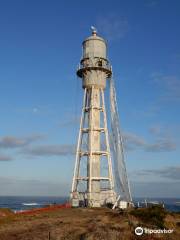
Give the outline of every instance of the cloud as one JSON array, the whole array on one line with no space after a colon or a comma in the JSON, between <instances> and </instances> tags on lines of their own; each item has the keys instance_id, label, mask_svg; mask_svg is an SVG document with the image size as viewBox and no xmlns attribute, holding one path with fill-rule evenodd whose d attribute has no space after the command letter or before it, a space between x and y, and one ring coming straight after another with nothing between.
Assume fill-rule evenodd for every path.
<instances>
[{"instance_id":1,"label":"cloud","mask_svg":"<svg viewBox=\"0 0 180 240\"><path fill-rule=\"evenodd\" d=\"M4 177L0 177L0 195L3 196L54 196L67 196L69 195L70 187L70 182L65 182L61 180L55 182L50 181L46 181L34 179L19 179L15 177L10 178Z\"/></svg>"},{"instance_id":2,"label":"cloud","mask_svg":"<svg viewBox=\"0 0 180 240\"><path fill-rule=\"evenodd\" d=\"M154 7L158 5L159 3L159 1L157 0L147 0L146 2L146 6L150 7Z\"/></svg>"},{"instance_id":3,"label":"cloud","mask_svg":"<svg viewBox=\"0 0 180 240\"><path fill-rule=\"evenodd\" d=\"M180 166L171 166L161 169L154 169L142 170L135 172L134 173L135 176L141 176L139 175L143 176L142 175L147 177L148 176L164 178L177 181L180 181Z\"/></svg>"},{"instance_id":4,"label":"cloud","mask_svg":"<svg viewBox=\"0 0 180 240\"><path fill-rule=\"evenodd\" d=\"M59 126L63 128L65 127L69 127L74 126L74 125L79 126L80 122L80 120L81 116L72 116L72 118L67 120L67 121L60 122Z\"/></svg>"},{"instance_id":5,"label":"cloud","mask_svg":"<svg viewBox=\"0 0 180 240\"><path fill-rule=\"evenodd\" d=\"M127 33L129 30L129 24L126 18L112 15L108 15L110 16L103 17L99 17L97 20L97 30L98 28L100 33L104 34L105 38L110 41L112 40L124 38Z\"/></svg>"},{"instance_id":6,"label":"cloud","mask_svg":"<svg viewBox=\"0 0 180 240\"><path fill-rule=\"evenodd\" d=\"M150 173L152 173L156 175L159 175L160 177L167 178L174 180L180 180L180 168L179 166L175 167L171 166L172 167L167 167L161 170L155 170L154 172L152 169Z\"/></svg>"},{"instance_id":7,"label":"cloud","mask_svg":"<svg viewBox=\"0 0 180 240\"><path fill-rule=\"evenodd\" d=\"M152 144L146 144L146 146L144 146L145 151L152 152L157 152L172 151L176 150L176 144L171 140L167 138L168 139L164 138L162 138L157 140L156 141L156 142Z\"/></svg>"},{"instance_id":8,"label":"cloud","mask_svg":"<svg viewBox=\"0 0 180 240\"><path fill-rule=\"evenodd\" d=\"M175 101L180 100L180 80L177 76L173 75L165 75L161 73L153 73L151 76L154 82L160 87L163 92L161 96L161 101Z\"/></svg>"},{"instance_id":9,"label":"cloud","mask_svg":"<svg viewBox=\"0 0 180 240\"><path fill-rule=\"evenodd\" d=\"M26 155L39 156L61 156L74 155L75 153L75 146L73 145L39 145L41 146L28 147L23 149L23 153L28 154Z\"/></svg>"},{"instance_id":10,"label":"cloud","mask_svg":"<svg viewBox=\"0 0 180 240\"><path fill-rule=\"evenodd\" d=\"M18 149L18 154L24 155L28 157L29 156L61 156L74 155L75 153L75 146L73 145L68 144L56 145L37 145L31 144L39 140L44 139L44 135L32 135L34 136L22 137L7 136L0 138L0 149L7 150ZM0 161L5 161L12 160L12 158L11 157L0 154Z\"/></svg>"},{"instance_id":11,"label":"cloud","mask_svg":"<svg viewBox=\"0 0 180 240\"><path fill-rule=\"evenodd\" d=\"M170 197L173 198L178 198L180 197L180 193L179 182L158 182L160 181L152 182L141 182L133 181L131 185L131 191L133 196L147 198L147 197L152 199L153 198L160 198L164 197L166 198Z\"/></svg>"},{"instance_id":12,"label":"cloud","mask_svg":"<svg viewBox=\"0 0 180 240\"><path fill-rule=\"evenodd\" d=\"M125 146L130 149L134 149L136 147L142 147L143 145L143 148L146 144L145 140L141 137L133 133L125 133L124 132L123 137L125 144Z\"/></svg>"},{"instance_id":13,"label":"cloud","mask_svg":"<svg viewBox=\"0 0 180 240\"><path fill-rule=\"evenodd\" d=\"M13 159L9 156L0 154L0 161L9 161Z\"/></svg>"},{"instance_id":14,"label":"cloud","mask_svg":"<svg viewBox=\"0 0 180 240\"><path fill-rule=\"evenodd\" d=\"M43 138L43 136L41 135L32 135L34 136L25 137L21 137L7 136L0 138L0 148L6 149L9 148L18 148L26 146L32 143L33 142L34 142Z\"/></svg>"},{"instance_id":15,"label":"cloud","mask_svg":"<svg viewBox=\"0 0 180 240\"><path fill-rule=\"evenodd\" d=\"M147 142L144 138L133 133L124 133L123 136L124 143L126 150L130 150L141 149L148 152L165 152L172 151L176 150L176 145L174 141L168 136L158 136L158 138L153 141L155 142L151 143Z\"/></svg>"},{"instance_id":16,"label":"cloud","mask_svg":"<svg viewBox=\"0 0 180 240\"><path fill-rule=\"evenodd\" d=\"M153 134L156 135L160 134L162 129L160 125L156 125L151 127L150 127L149 131L151 131L149 132Z\"/></svg>"}]
</instances>

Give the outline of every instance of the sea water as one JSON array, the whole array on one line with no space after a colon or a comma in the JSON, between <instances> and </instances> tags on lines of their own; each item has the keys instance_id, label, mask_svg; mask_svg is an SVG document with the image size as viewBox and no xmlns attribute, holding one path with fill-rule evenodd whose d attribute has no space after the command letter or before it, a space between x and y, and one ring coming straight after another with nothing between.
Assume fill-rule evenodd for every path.
<instances>
[{"instance_id":1,"label":"sea water","mask_svg":"<svg viewBox=\"0 0 180 240\"><path fill-rule=\"evenodd\" d=\"M39 196L0 196L0 208L9 208L14 211L26 210L34 208L38 208L53 204L62 204L68 201L68 197L57 197L41 196L37 197Z\"/></svg>"},{"instance_id":2,"label":"sea water","mask_svg":"<svg viewBox=\"0 0 180 240\"><path fill-rule=\"evenodd\" d=\"M62 197L38 196L0 196L0 208L9 208L14 211L26 210L34 208L38 208L53 204L62 204L68 201L70 199L67 197ZM134 198L133 200L135 203L140 202L140 204L146 201L149 202L155 202L164 203L165 208L170 211L175 212L180 212L180 198L151 198L153 199L147 198Z\"/></svg>"}]
</instances>

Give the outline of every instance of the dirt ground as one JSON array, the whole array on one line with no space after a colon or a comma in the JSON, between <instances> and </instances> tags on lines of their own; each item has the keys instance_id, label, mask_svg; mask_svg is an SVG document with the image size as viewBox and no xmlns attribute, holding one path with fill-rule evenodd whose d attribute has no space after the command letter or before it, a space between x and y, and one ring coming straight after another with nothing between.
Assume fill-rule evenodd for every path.
<instances>
[{"instance_id":1,"label":"dirt ground","mask_svg":"<svg viewBox=\"0 0 180 240\"><path fill-rule=\"evenodd\" d=\"M0 240L71 240L130 240L143 239L147 240L154 239L169 239L176 240L180 239L180 214L171 215L167 215L166 220L167 227L175 230L172 234L153 234L155 235L144 234L141 236L136 236L134 232L135 227L142 226L142 223L135 217L128 213L122 213L105 208L99 209L67 208L65 209L58 209L41 213L36 213L25 215L16 215L10 214L6 216L0 217Z\"/></svg>"}]
</instances>

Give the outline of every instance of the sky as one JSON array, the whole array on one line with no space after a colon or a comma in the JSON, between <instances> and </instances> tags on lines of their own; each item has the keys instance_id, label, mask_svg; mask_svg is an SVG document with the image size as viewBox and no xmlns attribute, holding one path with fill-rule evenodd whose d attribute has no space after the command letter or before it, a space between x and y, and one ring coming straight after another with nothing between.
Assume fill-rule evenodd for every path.
<instances>
[{"instance_id":1,"label":"sky","mask_svg":"<svg viewBox=\"0 0 180 240\"><path fill-rule=\"evenodd\" d=\"M101 1L92 0L88 2L83 1L33 0L29 1L17 0L1 0L0 5L0 195L42 195L60 196L69 195L75 159L74 151L76 147L79 125L79 120L82 104L83 92L81 81L76 75L76 70L82 55L82 41L91 34L90 27L92 25L97 27L99 35L107 40L108 46L108 56L113 68L113 76L116 86L118 105L125 148L125 156L127 169L131 187L132 195L138 197L180 197L180 165L179 161L180 151L180 66L180 1L175 0ZM106 96L106 104L108 107L108 100ZM108 95L108 87L105 94Z\"/></svg>"}]
</instances>

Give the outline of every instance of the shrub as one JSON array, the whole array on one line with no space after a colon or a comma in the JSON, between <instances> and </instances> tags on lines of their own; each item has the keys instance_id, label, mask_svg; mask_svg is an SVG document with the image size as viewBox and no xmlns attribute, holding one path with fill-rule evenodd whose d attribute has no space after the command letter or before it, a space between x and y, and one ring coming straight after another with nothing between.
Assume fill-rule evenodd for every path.
<instances>
[{"instance_id":1,"label":"shrub","mask_svg":"<svg viewBox=\"0 0 180 240\"><path fill-rule=\"evenodd\" d=\"M152 206L148 208L139 209L135 209L130 212L130 214L136 217L142 221L142 222L146 224L146 223L154 225L160 228L164 228L164 220L166 216L167 212L166 213L165 209L160 206Z\"/></svg>"},{"instance_id":2,"label":"shrub","mask_svg":"<svg viewBox=\"0 0 180 240\"><path fill-rule=\"evenodd\" d=\"M180 227L180 222L177 222L176 225L178 227Z\"/></svg>"}]
</instances>

